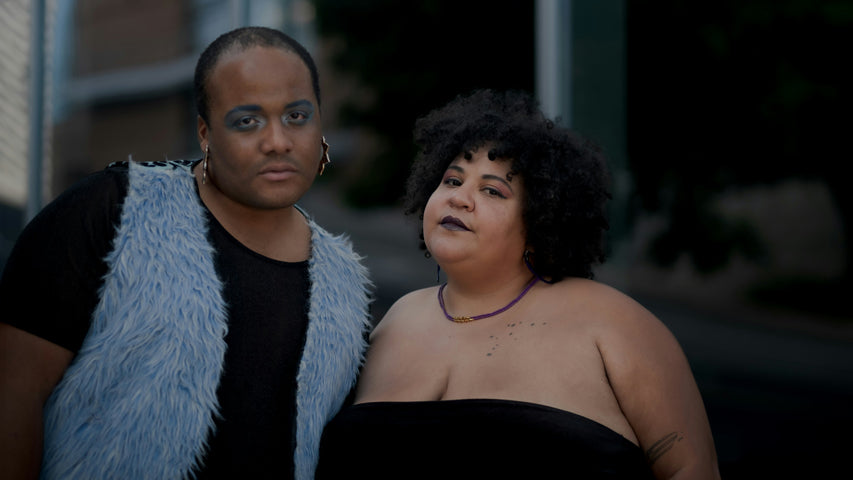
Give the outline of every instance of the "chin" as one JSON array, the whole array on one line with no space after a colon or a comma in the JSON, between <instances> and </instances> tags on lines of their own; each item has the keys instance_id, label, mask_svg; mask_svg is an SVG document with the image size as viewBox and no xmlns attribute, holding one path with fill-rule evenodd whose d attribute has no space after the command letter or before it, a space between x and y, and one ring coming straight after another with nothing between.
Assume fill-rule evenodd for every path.
<instances>
[{"instance_id":1,"label":"chin","mask_svg":"<svg viewBox=\"0 0 853 480\"><path fill-rule=\"evenodd\" d=\"M292 195L283 196L282 194L278 196L271 196L257 197L247 202L247 205L258 210L276 210L290 207L296 203L299 198Z\"/></svg>"},{"instance_id":2,"label":"chin","mask_svg":"<svg viewBox=\"0 0 853 480\"><path fill-rule=\"evenodd\" d=\"M449 264L461 260L469 259L471 256L470 252L465 251L457 246L449 245L439 242L436 244L427 243L427 248L430 253L432 258L439 264Z\"/></svg>"},{"instance_id":3,"label":"chin","mask_svg":"<svg viewBox=\"0 0 853 480\"><path fill-rule=\"evenodd\" d=\"M258 197L258 202L272 209L289 207L295 204L304 196L308 189L309 188L301 188L297 189L290 185L290 188L283 189L276 189L265 194Z\"/></svg>"}]
</instances>

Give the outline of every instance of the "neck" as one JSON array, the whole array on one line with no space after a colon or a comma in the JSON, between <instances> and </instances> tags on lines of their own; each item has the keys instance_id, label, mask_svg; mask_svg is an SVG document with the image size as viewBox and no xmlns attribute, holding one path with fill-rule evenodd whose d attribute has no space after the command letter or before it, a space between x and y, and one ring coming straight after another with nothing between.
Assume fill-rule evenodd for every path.
<instances>
[{"instance_id":1,"label":"neck","mask_svg":"<svg viewBox=\"0 0 853 480\"><path fill-rule=\"evenodd\" d=\"M304 216L293 206L274 209L258 209L245 206L226 197L209 182L203 186L197 176L198 185L201 199L204 204L225 230L246 247L259 254L275 260L290 262L305 261L310 254L310 229Z\"/></svg>"},{"instance_id":2,"label":"neck","mask_svg":"<svg viewBox=\"0 0 853 480\"><path fill-rule=\"evenodd\" d=\"M530 280L531 272L521 260L519 261L500 265L496 268L484 269L480 266L463 262L447 264L440 264L441 271L446 277L448 284L446 288L464 296L479 297L498 295L506 291L518 293Z\"/></svg>"},{"instance_id":3,"label":"neck","mask_svg":"<svg viewBox=\"0 0 853 480\"><path fill-rule=\"evenodd\" d=\"M526 269L512 275L487 277L481 276L473 278L468 276L460 278L448 272L447 283L443 290L443 298L446 309L452 316L475 316L495 311L505 306L521 294L535 277Z\"/></svg>"}]
</instances>

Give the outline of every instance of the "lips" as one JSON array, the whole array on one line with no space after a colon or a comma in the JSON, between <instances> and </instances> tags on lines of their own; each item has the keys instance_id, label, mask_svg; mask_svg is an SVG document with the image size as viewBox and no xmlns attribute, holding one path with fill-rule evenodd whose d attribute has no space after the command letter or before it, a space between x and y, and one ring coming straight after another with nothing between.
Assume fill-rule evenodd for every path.
<instances>
[{"instance_id":1,"label":"lips","mask_svg":"<svg viewBox=\"0 0 853 480\"><path fill-rule=\"evenodd\" d=\"M296 170L293 167L287 164L278 164L274 165L269 165L263 168L259 173L262 174L272 173L276 174L279 173L292 172Z\"/></svg>"},{"instance_id":2,"label":"lips","mask_svg":"<svg viewBox=\"0 0 853 480\"><path fill-rule=\"evenodd\" d=\"M276 165L270 165L263 168L259 173L262 176L271 180L284 180L295 174L296 170L292 166L285 164L278 164Z\"/></svg>"},{"instance_id":3,"label":"lips","mask_svg":"<svg viewBox=\"0 0 853 480\"><path fill-rule=\"evenodd\" d=\"M443 227L449 230L460 231L469 231L470 229L466 226L464 222L457 218L452 216L446 216L441 219L440 224Z\"/></svg>"}]
</instances>

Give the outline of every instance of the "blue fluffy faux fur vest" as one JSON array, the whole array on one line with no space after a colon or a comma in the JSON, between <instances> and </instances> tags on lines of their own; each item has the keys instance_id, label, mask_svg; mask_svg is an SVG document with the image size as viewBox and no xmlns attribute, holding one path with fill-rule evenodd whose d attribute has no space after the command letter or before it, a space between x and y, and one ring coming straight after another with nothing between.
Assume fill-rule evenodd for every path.
<instances>
[{"instance_id":1,"label":"blue fluffy faux fur vest","mask_svg":"<svg viewBox=\"0 0 853 480\"><path fill-rule=\"evenodd\" d=\"M222 285L214 270L213 249L208 240L204 208L198 199L189 165L185 162L162 162L142 165L130 161L128 190L112 250L107 259L108 269L88 334L79 352L46 405L42 478L70 478L175 479L189 477L203 454L218 406L216 393L226 348L227 314L221 293ZM366 271L344 237L334 237L309 220L312 233L312 251L309 265L311 296L306 342L298 373L295 469L296 479L313 479L322 428L340 407L355 381L366 345L364 333L369 326L368 310L369 284Z\"/></svg>"}]
</instances>

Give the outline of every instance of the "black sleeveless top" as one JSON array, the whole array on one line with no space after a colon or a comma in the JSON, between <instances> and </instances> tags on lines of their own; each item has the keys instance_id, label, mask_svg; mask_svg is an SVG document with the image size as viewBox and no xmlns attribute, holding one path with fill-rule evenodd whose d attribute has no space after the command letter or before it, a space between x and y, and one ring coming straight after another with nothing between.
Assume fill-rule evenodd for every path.
<instances>
[{"instance_id":1,"label":"black sleeveless top","mask_svg":"<svg viewBox=\"0 0 853 480\"><path fill-rule=\"evenodd\" d=\"M316 479L367 478L376 479L457 478L469 480L475 478L493 479L506 478L528 479L567 478L590 479L652 479L653 475L640 448L616 432L590 419L553 407L517 401L484 399L464 399L443 401L366 403L346 407L327 425L322 438Z\"/></svg>"}]
</instances>

